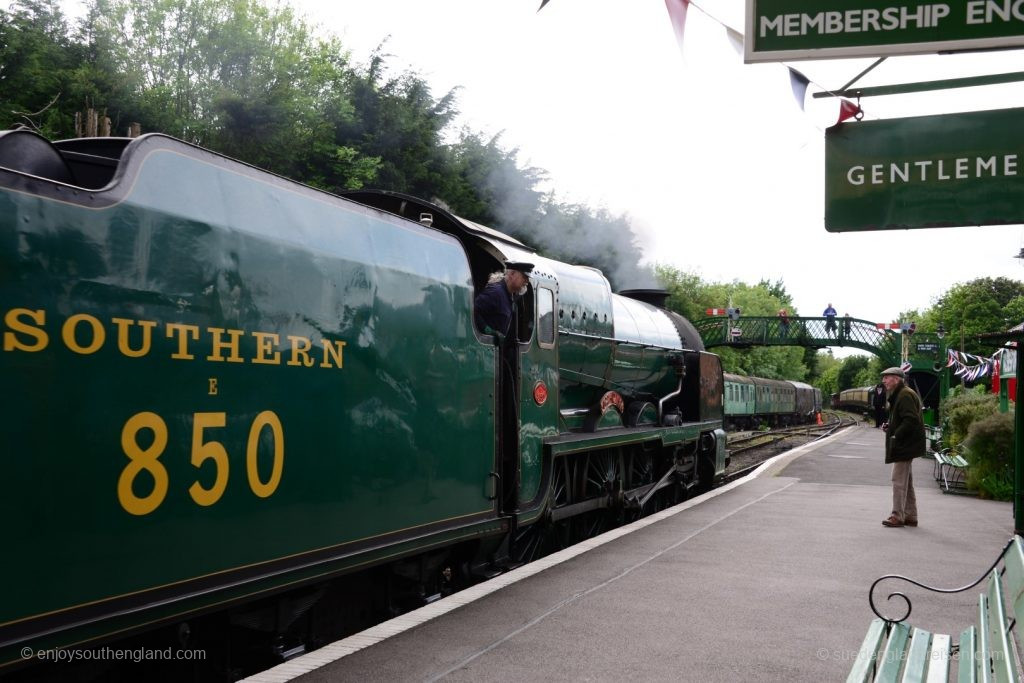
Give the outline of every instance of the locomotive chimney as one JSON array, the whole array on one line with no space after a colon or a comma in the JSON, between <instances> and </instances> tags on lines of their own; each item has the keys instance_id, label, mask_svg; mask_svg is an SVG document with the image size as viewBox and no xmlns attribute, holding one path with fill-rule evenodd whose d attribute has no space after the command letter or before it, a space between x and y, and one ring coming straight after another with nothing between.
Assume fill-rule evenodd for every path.
<instances>
[{"instance_id":1,"label":"locomotive chimney","mask_svg":"<svg viewBox=\"0 0 1024 683\"><path fill-rule=\"evenodd\" d=\"M620 295L646 303L662 309L666 309L666 303L669 293L666 289L649 288L647 289L635 289L623 290L619 292Z\"/></svg>"}]
</instances>

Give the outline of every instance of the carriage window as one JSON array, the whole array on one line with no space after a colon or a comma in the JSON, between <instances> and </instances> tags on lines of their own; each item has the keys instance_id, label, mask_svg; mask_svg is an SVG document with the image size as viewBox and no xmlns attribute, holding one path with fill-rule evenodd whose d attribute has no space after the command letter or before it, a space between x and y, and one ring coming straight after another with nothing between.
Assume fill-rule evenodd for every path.
<instances>
[{"instance_id":1,"label":"carriage window","mask_svg":"<svg viewBox=\"0 0 1024 683\"><path fill-rule=\"evenodd\" d=\"M537 292L538 336L538 343L542 345L550 345L554 343L555 335L554 302L554 292L548 288L540 287Z\"/></svg>"}]
</instances>

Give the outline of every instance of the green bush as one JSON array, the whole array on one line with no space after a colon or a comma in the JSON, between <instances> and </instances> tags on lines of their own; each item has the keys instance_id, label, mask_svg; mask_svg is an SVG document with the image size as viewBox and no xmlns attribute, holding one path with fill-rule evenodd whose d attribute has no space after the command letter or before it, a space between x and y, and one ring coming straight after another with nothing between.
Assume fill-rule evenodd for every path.
<instances>
[{"instance_id":1,"label":"green bush","mask_svg":"<svg viewBox=\"0 0 1024 683\"><path fill-rule=\"evenodd\" d=\"M997 413L976 420L970 425L968 437L965 442L966 452L965 456L970 465L967 469L967 488L977 490L982 497L998 500L1011 500L1013 491L1014 429L1014 418L1012 413Z\"/></svg>"},{"instance_id":2,"label":"green bush","mask_svg":"<svg viewBox=\"0 0 1024 683\"><path fill-rule=\"evenodd\" d=\"M944 428L943 439L947 447L952 447L964 442L967 438L972 423L990 416L998 414L998 399L996 395L970 390L953 394L942 403L942 415Z\"/></svg>"}]
</instances>

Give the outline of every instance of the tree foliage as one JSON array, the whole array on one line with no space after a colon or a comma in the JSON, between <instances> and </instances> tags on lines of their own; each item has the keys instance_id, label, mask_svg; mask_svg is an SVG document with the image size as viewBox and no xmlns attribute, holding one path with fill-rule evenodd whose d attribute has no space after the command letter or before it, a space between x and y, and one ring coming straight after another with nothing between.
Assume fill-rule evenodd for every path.
<instances>
[{"instance_id":1,"label":"tree foliage","mask_svg":"<svg viewBox=\"0 0 1024 683\"><path fill-rule=\"evenodd\" d=\"M792 307L790 298L781 279L773 283L763 280L754 286L735 280L731 282L705 282L695 273L681 271L671 266L661 265L655 269L661 285L669 292L668 307L690 319L703 318L707 308L740 307L744 315L761 316L775 316L784 306L792 316L798 314ZM728 372L771 378L803 381L808 378L809 369L805 361L807 355L805 349L798 347L756 347L749 349L716 348L715 352L721 356L724 369Z\"/></svg>"},{"instance_id":2,"label":"tree foliage","mask_svg":"<svg viewBox=\"0 0 1024 683\"><path fill-rule=\"evenodd\" d=\"M90 106L111 117L116 134L123 134L130 122L139 122L144 132L163 132L332 192L373 186L437 200L458 214L512 234L554 258L601 268L616 288L653 285L652 273L643 265L628 216L576 204L566 204L539 188L546 180L545 171L520 164L518 150L502 147L499 135L486 139L472 130L450 131L457 114L457 88L436 97L423 77L413 71L392 72L382 44L360 65L337 37L323 37L287 4L261 0L89 0L87 16L75 30L69 29L56 0L16 0L9 11L0 11L0 101L6 104L1 125L27 124L49 137L72 137L74 114Z\"/></svg>"},{"instance_id":3,"label":"tree foliage","mask_svg":"<svg viewBox=\"0 0 1024 683\"><path fill-rule=\"evenodd\" d=\"M87 0L87 14L76 26L69 26L57 0L14 0L0 15L0 126L27 125L52 138L73 137L75 113L92 107L111 117L116 134L123 134L130 122L139 122L144 132L163 132L332 192L371 186L414 194L442 203L455 213L512 234L552 258L601 268L615 288L654 286L654 273L643 264L629 215L562 201L545 188L546 171L522 163L517 149L503 146L500 135L486 136L468 129L451 130L458 113L458 89L436 96L418 72L391 70L383 44L360 63L338 38L323 34L284 3L255 0ZM925 312L907 311L922 331L934 331L940 322L955 343L963 334L965 351L987 355L992 348L974 340L977 333L998 331L1024 320L1024 284L1004 278L984 278L953 287ZM797 315L783 281L706 282L694 274L662 266L656 275L671 292L670 306L688 318L700 318L709 307L740 306L747 315L774 315L784 306ZM878 368L846 365L810 349L777 347L721 352L727 369L737 372L814 381L824 389L863 381Z\"/></svg>"},{"instance_id":4,"label":"tree foliage","mask_svg":"<svg viewBox=\"0 0 1024 683\"><path fill-rule=\"evenodd\" d=\"M992 278L986 277L955 285L937 299L933 306L921 316L922 322L917 328L933 332L940 322L947 333L947 341L953 348L961 348L968 353L987 356L992 354L993 343L977 340L977 335L1003 331L1024 321L1024 283L1004 277Z\"/></svg>"}]
</instances>

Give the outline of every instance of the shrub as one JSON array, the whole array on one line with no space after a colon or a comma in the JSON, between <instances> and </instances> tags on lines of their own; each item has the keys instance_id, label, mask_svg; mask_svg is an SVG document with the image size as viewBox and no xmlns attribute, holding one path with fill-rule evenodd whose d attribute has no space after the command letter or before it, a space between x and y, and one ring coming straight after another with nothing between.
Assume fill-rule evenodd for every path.
<instances>
[{"instance_id":1,"label":"shrub","mask_svg":"<svg viewBox=\"0 0 1024 683\"><path fill-rule=\"evenodd\" d=\"M978 420L998 414L998 398L995 394L979 393L969 390L965 392L953 395L942 403L943 433L943 440L948 447L952 447L964 442L967 438L971 424Z\"/></svg>"},{"instance_id":2,"label":"shrub","mask_svg":"<svg viewBox=\"0 0 1024 683\"><path fill-rule=\"evenodd\" d=\"M967 486L978 491L982 497L1000 500L1011 500L1013 492L1014 425L1013 413L996 413L977 420L971 424L965 444L967 449L966 457L970 465L967 470Z\"/></svg>"}]
</instances>

